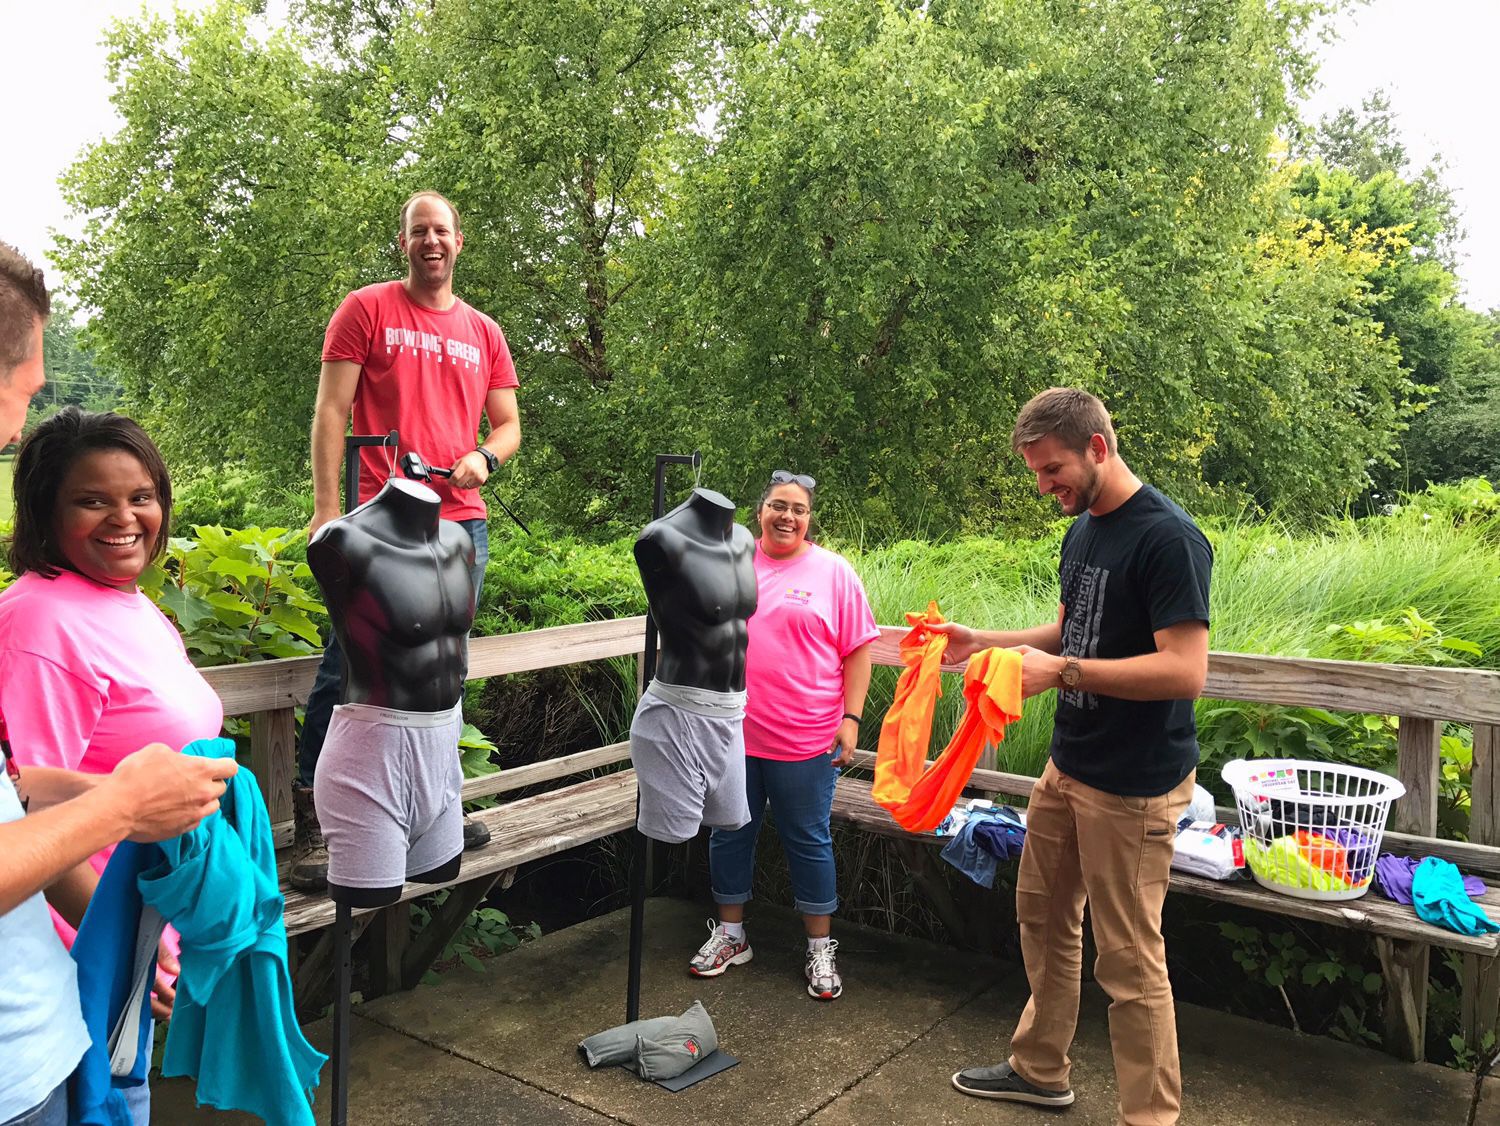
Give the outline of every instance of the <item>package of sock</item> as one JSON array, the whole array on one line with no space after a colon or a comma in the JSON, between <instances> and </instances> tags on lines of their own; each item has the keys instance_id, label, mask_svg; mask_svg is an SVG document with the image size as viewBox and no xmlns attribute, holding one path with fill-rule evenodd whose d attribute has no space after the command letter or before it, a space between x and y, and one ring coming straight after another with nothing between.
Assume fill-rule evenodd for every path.
<instances>
[{"instance_id":1,"label":"package of sock","mask_svg":"<svg viewBox=\"0 0 1500 1126\"><path fill-rule=\"evenodd\" d=\"M1245 867L1242 834L1238 827L1205 821L1192 821L1179 828L1175 841L1172 868L1216 880L1229 880L1237 878Z\"/></svg>"}]
</instances>

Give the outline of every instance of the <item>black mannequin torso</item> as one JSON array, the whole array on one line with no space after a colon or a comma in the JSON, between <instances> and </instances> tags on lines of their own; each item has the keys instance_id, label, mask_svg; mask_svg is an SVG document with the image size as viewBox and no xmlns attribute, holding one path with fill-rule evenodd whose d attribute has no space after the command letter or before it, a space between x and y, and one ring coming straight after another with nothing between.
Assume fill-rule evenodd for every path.
<instances>
[{"instance_id":1,"label":"black mannequin torso","mask_svg":"<svg viewBox=\"0 0 1500 1126\"><path fill-rule=\"evenodd\" d=\"M435 492L417 483L394 478L376 496L347 515L324 526L308 547L308 562L320 586L345 658L345 701L416 712L437 712L452 708L461 697L467 671L467 635L473 620L474 596L469 570L474 556L473 542L461 525L440 519L441 502Z\"/></svg>"},{"instance_id":2,"label":"black mannequin torso","mask_svg":"<svg viewBox=\"0 0 1500 1126\"><path fill-rule=\"evenodd\" d=\"M633 549L662 646L655 678L664 683L724 692L740 692L745 688L745 663L748 638L747 621L756 608L757 590L753 563L754 541L748 529L734 522L734 504L717 492L696 488L688 500L642 530Z\"/></svg>"}]
</instances>

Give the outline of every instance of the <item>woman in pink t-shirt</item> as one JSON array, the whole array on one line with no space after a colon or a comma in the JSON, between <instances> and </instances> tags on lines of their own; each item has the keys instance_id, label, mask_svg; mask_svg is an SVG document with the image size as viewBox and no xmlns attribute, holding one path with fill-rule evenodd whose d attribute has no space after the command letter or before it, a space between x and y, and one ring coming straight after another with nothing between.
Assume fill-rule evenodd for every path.
<instances>
[{"instance_id":1,"label":"woman in pink t-shirt","mask_svg":"<svg viewBox=\"0 0 1500 1126\"><path fill-rule=\"evenodd\" d=\"M757 612L750 618L745 721L746 785L751 821L738 831L712 830L709 853L712 890L720 913L709 938L689 963L692 974L713 977L753 957L743 927L744 905L750 899L757 836L768 803L786 856L796 907L803 914L808 943L805 971L809 996L833 1001L843 992L830 931L838 896L829 817L838 768L852 761L871 671L869 644L880 635L859 577L843 558L806 540L817 482L809 476L777 470L761 499L756 516L760 531L754 561L758 592Z\"/></svg>"},{"instance_id":2,"label":"woman in pink t-shirt","mask_svg":"<svg viewBox=\"0 0 1500 1126\"><path fill-rule=\"evenodd\" d=\"M137 588L138 578L167 545L171 504L171 484L161 454L138 424L118 414L85 412L70 406L39 425L21 446L15 469L16 508L9 564L19 578L0 595L0 722L19 764L66 768L96 774L110 773L122 758L155 741L176 747L221 734L224 713L218 697L188 659L177 629ZM55 904L67 916L55 919L68 946L92 889L69 883L80 894ZM170 1012L171 987L160 981L152 1009L162 1019ZM171 933L162 967L175 974L175 936ZM90 858L95 873L102 871L112 848Z\"/></svg>"}]
</instances>

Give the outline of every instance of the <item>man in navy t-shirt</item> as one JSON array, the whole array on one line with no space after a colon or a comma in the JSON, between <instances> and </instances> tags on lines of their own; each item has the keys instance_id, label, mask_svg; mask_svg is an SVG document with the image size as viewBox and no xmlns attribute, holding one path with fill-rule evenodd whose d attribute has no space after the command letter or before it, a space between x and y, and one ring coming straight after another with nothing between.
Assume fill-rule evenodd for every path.
<instances>
[{"instance_id":1,"label":"man in navy t-shirt","mask_svg":"<svg viewBox=\"0 0 1500 1126\"><path fill-rule=\"evenodd\" d=\"M1022 695L1059 691L1050 759L1032 794L1016 896L1023 957L1032 992L1002 1064L961 1070L951 1079L958 1090L974 1096L1056 1107L1071 1105L1069 1048L1078 1022L1084 906L1088 903L1098 955L1094 977L1111 998L1110 1031L1119 1091L1119 1122L1167 1125L1180 1119L1181 1087L1174 1007L1160 926L1178 820L1191 798L1198 756L1192 701L1201 693L1207 670L1211 547L1183 509L1136 477L1120 457L1109 414L1097 398L1081 391L1055 387L1034 397L1020 412L1012 438L1043 493L1055 496L1065 514L1076 518L1063 540L1060 565L1061 605L1057 621L1020 631L979 631L956 623L934 628L950 633L947 661L960 661L982 648L1007 645L1023 652Z\"/></svg>"}]
</instances>

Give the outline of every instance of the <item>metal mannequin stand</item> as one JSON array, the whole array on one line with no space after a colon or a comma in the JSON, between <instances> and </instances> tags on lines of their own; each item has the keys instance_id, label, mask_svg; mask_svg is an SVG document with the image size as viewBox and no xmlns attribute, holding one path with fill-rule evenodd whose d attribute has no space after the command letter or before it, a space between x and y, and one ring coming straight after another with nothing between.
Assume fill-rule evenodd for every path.
<instances>
[{"instance_id":1,"label":"metal mannequin stand","mask_svg":"<svg viewBox=\"0 0 1500 1126\"><path fill-rule=\"evenodd\" d=\"M636 828L631 868L631 916L628 973L626 1023L639 1019L641 974L644 933L644 913L647 888L650 882L651 852L649 839ZM675 464L691 465L696 471L702 464L701 452L695 451L692 455L656 454L652 516L652 520L660 519L665 513L665 476L667 466ZM656 667L658 636L656 624L648 613L644 641L642 689L653 679Z\"/></svg>"},{"instance_id":2,"label":"metal mannequin stand","mask_svg":"<svg viewBox=\"0 0 1500 1126\"><path fill-rule=\"evenodd\" d=\"M336 904L334 969L335 977L335 1002L333 1020L332 1068L330 1126L348 1126L348 1068L350 1049L350 1038L352 975L352 910L348 903L341 902ZM359 469L358 450L363 447L379 446L391 448L393 458L399 441L398 431L394 430L385 435L350 435L345 438L344 476L346 513L357 507Z\"/></svg>"}]
</instances>

